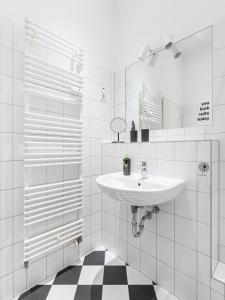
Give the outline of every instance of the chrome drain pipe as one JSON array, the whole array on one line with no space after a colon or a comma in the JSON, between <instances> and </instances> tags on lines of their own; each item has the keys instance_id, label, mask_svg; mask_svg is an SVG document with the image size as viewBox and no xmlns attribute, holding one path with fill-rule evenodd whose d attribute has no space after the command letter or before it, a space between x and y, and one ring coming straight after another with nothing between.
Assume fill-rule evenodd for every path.
<instances>
[{"instance_id":1,"label":"chrome drain pipe","mask_svg":"<svg viewBox=\"0 0 225 300\"><path fill-rule=\"evenodd\" d=\"M143 232L144 228L144 224L146 220L148 220L152 219L153 212L154 213L158 214L160 210L159 210L158 206L154 206L149 210L146 211L144 217L143 215L139 224L137 222L137 214L138 208L142 208L138 206L131 206L132 218L132 233L135 238L137 238L141 236Z\"/></svg>"}]
</instances>

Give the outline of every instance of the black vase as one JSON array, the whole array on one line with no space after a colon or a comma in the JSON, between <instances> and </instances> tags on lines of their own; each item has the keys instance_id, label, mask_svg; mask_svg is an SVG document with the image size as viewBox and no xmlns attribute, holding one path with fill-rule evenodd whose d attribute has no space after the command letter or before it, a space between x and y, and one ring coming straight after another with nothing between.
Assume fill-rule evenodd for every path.
<instances>
[{"instance_id":1,"label":"black vase","mask_svg":"<svg viewBox=\"0 0 225 300\"><path fill-rule=\"evenodd\" d=\"M131 162L130 158L126 158L124 159L123 160L123 174L126 176L131 175Z\"/></svg>"},{"instance_id":2,"label":"black vase","mask_svg":"<svg viewBox=\"0 0 225 300\"><path fill-rule=\"evenodd\" d=\"M130 142L137 142L138 138L138 131L136 130L131 130L130 133Z\"/></svg>"},{"instance_id":3,"label":"black vase","mask_svg":"<svg viewBox=\"0 0 225 300\"><path fill-rule=\"evenodd\" d=\"M144 142L148 142L149 140L149 129L141 129L141 141Z\"/></svg>"}]
</instances>

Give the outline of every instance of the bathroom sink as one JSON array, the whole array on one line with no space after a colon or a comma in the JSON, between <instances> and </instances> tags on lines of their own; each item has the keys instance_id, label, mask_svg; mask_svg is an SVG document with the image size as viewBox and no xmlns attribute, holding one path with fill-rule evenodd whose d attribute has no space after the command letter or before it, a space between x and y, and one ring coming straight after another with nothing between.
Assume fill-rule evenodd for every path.
<instances>
[{"instance_id":1,"label":"bathroom sink","mask_svg":"<svg viewBox=\"0 0 225 300\"><path fill-rule=\"evenodd\" d=\"M164 177L149 175L147 179L141 179L140 174L133 173L129 176L124 176L123 173L112 173L97 177L96 181L102 192L111 197L119 201L125 202L131 205L138 206L145 206L158 205L163 203L168 202L174 199L183 191L184 187L184 180L173 178Z\"/></svg>"}]
</instances>

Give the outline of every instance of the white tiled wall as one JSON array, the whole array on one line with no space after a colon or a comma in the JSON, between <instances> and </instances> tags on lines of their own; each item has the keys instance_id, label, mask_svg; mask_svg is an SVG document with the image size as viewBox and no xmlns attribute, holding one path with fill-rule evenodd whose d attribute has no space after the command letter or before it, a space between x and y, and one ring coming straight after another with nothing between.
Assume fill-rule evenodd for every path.
<instances>
[{"instance_id":1,"label":"white tiled wall","mask_svg":"<svg viewBox=\"0 0 225 300\"><path fill-rule=\"evenodd\" d=\"M225 179L225 118L224 120L225 112L225 40L224 36L225 28L225 20L213 25L213 126L201 126L163 130L150 131L150 141L173 141L196 140L216 140L220 141L220 155L219 160L220 188L219 197L220 195L219 208L219 228L220 233L219 244L219 259L225 263L225 238L224 240L225 232ZM125 86L125 78L124 71L116 73L115 82L119 82L119 86ZM128 131L124 138L129 141L129 136L130 124L128 124ZM117 99L117 93L115 93L115 102L123 102Z\"/></svg>"},{"instance_id":2,"label":"white tiled wall","mask_svg":"<svg viewBox=\"0 0 225 300\"><path fill-rule=\"evenodd\" d=\"M23 29L0 17L0 299L8 300L34 285L45 280L78 258L78 248L71 246L67 246L52 253L45 257L32 263L27 271L23 268L23 243L24 237L23 214L23 189L24 184L23 153L23 136L24 132L23 125L24 98L23 85L23 58L25 41L23 34ZM112 72L96 65L85 61L84 78L85 78L84 101L82 112L82 118L84 122L84 156L83 175L85 183L85 191L83 215L85 220L84 240L79 248L81 256L102 243L102 224L101 195L95 183L95 177L101 173L101 141L111 139L111 133L109 127L109 123L114 113L114 99L113 94L114 78ZM75 170L70 168L55 168L46 170L37 169L31 175L31 184L61 180L62 176L71 177L77 176ZM64 113L71 116L74 112L71 107L56 105L46 99L40 99L38 106L32 108L58 114L63 109ZM101 91L103 86L105 90L105 96L103 100ZM53 59L52 55L48 58Z\"/></svg>"},{"instance_id":3,"label":"white tiled wall","mask_svg":"<svg viewBox=\"0 0 225 300\"><path fill-rule=\"evenodd\" d=\"M219 299L224 299L224 286L211 279L211 267L210 260L211 248L210 244L211 204L211 195L218 191L218 183L215 179L215 175L219 168L211 162L211 152L214 151L215 155L218 150L218 142L204 141L180 141L175 142L164 142L113 144L103 144L102 149L103 153L102 164L103 173L121 171L123 155L127 154L131 159L133 171L139 172L136 165L140 165L140 159L148 160L149 173L162 176L168 176L186 179L185 191L172 202L160 205L160 213L151 220L146 222L143 235L139 239L132 237L130 207L119 203L103 194L103 235L106 247L117 253L121 258L182 300L193 300L218 299L211 295L215 293ZM209 162L210 170L205 176L201 176L198 165L202 161ZM220 285L221 291L214 285ZM211 181L214 176L214 182Z\"/></svg>"},{"instance_id":4,"label":"white tiled wall","mask_svg":"<svg viewBox=\"0 0 225 300\"><path fill-rule=\"evenodd\" d=\"M223 262L225 262L225 242L223 238L225 234L224 217L225 217L224 204L225 199L224 196L225 184L224 186L225 178L225 154L225 122L224 118L225 110L225 93L224 95L225 87L225 43L224 36L225 24L225 20L214 26L214 41L213 45L214 49L214 71L214 77L213 81L214 85L214 91L213 122L213 126L206 127L205 132L205 138L216 139L220 141L220 160L219 164L220 174L220 184L219 217L219 234L220 232L219 241L219 259Z\"/></svg>"}]
</instances>

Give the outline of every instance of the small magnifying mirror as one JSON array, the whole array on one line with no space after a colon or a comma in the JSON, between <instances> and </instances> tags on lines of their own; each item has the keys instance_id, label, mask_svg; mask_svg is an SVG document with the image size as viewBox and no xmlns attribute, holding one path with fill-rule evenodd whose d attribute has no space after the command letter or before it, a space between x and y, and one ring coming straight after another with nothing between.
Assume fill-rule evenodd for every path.
<instances>
[{"instance_id":1,"label":"small magnifying mirror","mask_svg":"<svg viewBox=\"0 0 225 300\"><path fill-rule=\"evenodd\" d=\"M119 117L115 118L111 121L110 126L111 130L115 133L117 134L117 141L112 142L114 143L122 143L125 141L120 141L119 135L126 130L127 124L125 120L122 118Z\"/></svg>"}]
</instances>

